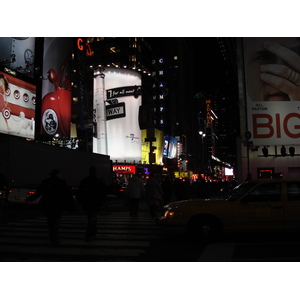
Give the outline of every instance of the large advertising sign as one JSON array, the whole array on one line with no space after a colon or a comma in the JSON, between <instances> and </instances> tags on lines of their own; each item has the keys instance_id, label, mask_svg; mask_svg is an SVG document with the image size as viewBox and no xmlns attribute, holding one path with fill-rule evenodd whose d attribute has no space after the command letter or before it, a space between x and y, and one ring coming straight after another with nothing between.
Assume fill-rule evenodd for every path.
<instances>
[{"instance_id":1,"label":"large advertising sign","mask_svg":"<svg viewBox=\"0 0 300 300\"><path fill-rule=\"evenodd\" d=\"M35 46L35 37L0 37L0 60L3 65L7 67L16 71L17 72L30 77L33 77L34 71Z\"/></svg>"},{"instance_id":2,"label":"large advertising sign","mask_svg":"<svg viewBox=\"0 0 300 300\"><path fill-rule=\"evenodd\" d=\"M163 155L167 157L168 159L172 159L177 157L177 139L174 137L167 135L164 138L164 142Z\"/></svg>"},{"instance_id":3,"label":"large advertising sign","mask_svg":"<svg viewBox=\"0 0 300 300\"><path fill-rule=\"evenodd\" d=\"M71 89L71 58L73 43L73 38L53 38L47 37L44 41L43 73L47 78L43 81L42 90L41 120L42 124L41 129L43 134L51 136L55 135L60 138L68 137L70 136L71 114L72 94Z\"/></svg>"},{"instance_id":4,"label":"large advertising sign","mask_svg":"<svg viewBox=\"0 0 300 300\"><path fill-rule=\"evenodd\" d=\"M300 39L287 37L281 38L260 38L243 38L245 78L246 86L247 115L248 129L251 133L251 139L255 145L299 145L300 130Z\"/></svg>"},{"instance_id":5,"label":"large advertising sign","mask_svg":"<svg viewBox=\"0 0 300 300\"><path fill-rule=\"evenodd\" d=\"M106 68L102 71L95 70L94 79L94 127L93 152L103 154L108 154L112 160L125 161L130 162L137 161L141 161L142 151L142 136L138 120L139 112L139 108L141 104L141 96L139 92L141 88L141 75L135 71L123 69L110 68Z\"/></svg>"},{"instance_id":6,"label":"large advertising sign","mask_svg":"<svg viewBox=\"0 0 300 300\"><path fill-rule=\"evenodd\" d=\"M35 114L36 94L36 89L34 85L23 81L13 76L12 76L0 71L0 132L12 135L34 139Z\"/></svg>"}]
</instances>

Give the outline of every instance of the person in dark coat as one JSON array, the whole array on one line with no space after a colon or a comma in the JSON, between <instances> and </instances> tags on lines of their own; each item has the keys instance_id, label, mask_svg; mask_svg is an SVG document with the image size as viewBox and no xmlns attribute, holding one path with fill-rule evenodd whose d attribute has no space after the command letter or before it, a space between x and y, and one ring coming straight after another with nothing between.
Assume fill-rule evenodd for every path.
<instances>
[{"instance_id":1,"label":"person in dark coat","mask_svg":"<svg viewBox=\"0 0 300 300\"><path fill-rule=\"evenodd\" d=\"M73 200L67 184L65 180L59 177L61 170L55 169L49 173L50 177L42 181L40 185L37 189L35 193L27 198L27 201L31 201L31 202L40 197L39 206L41 210L45 212L48 224L49 232L49 236L51 244L55 245L59 245L60 243L58 236L59 225L61 218L62 213L66 208L67 203Z\"/></svg>"},{"instance_id":2,"label":"person in dark coat","mask_svg":"<svg viewBox=\"0 0 300 300\"><path fill-rule=\"evenodd\" d=\"M91 240L96 238L98 217L101 207L105 201L107 190L106 185L102 178L100 180L96 175L96 168L92 166L89 170L89 176L85 178L80 182L78 194L80 204L81 203L83 210L87 213L88 223L85 236L85 240Z\"/></svg>"},{"instance_id":3,"label":"person in dark coat","mask_svg":"<svg viewBox=\"0 0 300 300\"><path fill-rule=\"evenodd\" d=\"M167 176L163 181L161 185L164 195L163 201L164 199L164 205L168 204L168 203L172 202L172 197L174 194L174 187L172 182L169 176Z\"/></svg>"},{"instance_id":4,"label":"person in dark coat","mask_svg":"<svg viewBox=\"0 0 300 300\"><path fill-rule=\"evenodd\" d=\"M129 179L127 191L128 190L130 214L131 217L138 217L138 213L139 205L141 199L144 195L144 186L143 181L140 177L139 174L135 174Z\"/></svg>"},{"instance_id":5,"label":"person in dark coat","mask_svg":"<svg viewBox=\"0 0 300 300\"><path fill-rule=\"evenodd\" d=\"M159 208L162 213L163 205L163 200L164 194L160 184L157 178L156 179L156 174L152 173L146 185L146 194L148 201L150 209L150 213L151 217L156 218L158 218L157 217L156 213Z\"/></svg>"}]
</instances>

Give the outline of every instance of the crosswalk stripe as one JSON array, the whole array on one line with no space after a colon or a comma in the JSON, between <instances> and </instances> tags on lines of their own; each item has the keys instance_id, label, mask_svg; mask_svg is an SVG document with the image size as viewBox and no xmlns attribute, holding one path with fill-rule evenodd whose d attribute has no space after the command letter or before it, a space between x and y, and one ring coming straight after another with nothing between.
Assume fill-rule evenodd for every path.
<instances>
[{"instance_id":1,"label":"crosswalk stripe","mask_svg":"<svg viewBox=\"0 0 300 300\"><path fill-rule=\"evenodd\" d=\"M130 249L130 250L122 248L118 249L94 248L81 248L77 247L72 249L71 252L69 248L63 247L56 248L54 247L28 246L22 248L22 254L29 254L50 255L52 254L70 256L83 256L87 255L92 256L121 256L130 257L137 256L141 253L143 253L146 251L143 249ZM20 252L19 246L9 246L3 245L5 246L1 246L1 252L10 252L15 254Z\"/></svg>"},{"instance_id":2,"label":"crosswalk stripe","mask_svg":"<svg viewBox=\"0 0 300 300\"><path fill-rule=\"evenodd\" d=\"M100 218L97 225L98 230L96 240L86 242L84 238L88 219L84 216L64 216L60 222L59 233L61 244L58 248L49 246L47 219L43 217L25 220L18 222L11 222L0 225L0 254L10 254L14 256L23 255L39 256L46 255L50 257L53 255L63 257L63 256L82 257L87 256L101 258L112 261L116 260L133 261L150 246L150 241L159 239L162 233L157 226L154 220L150 218L141 219L123 218L105 216Z\"/></svg>"}]
</instances>

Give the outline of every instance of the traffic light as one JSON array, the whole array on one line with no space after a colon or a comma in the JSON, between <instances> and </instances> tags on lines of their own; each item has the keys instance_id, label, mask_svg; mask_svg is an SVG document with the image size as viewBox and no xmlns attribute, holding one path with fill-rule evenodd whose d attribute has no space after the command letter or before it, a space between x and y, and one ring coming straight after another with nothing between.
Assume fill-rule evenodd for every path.
<instances>
[{"instance_id":1,"label":"traffic light","mask_svg":"<svg viewBox=\"0 0 300 300\"><path fill-rule=\"evenodd\" d=\"M289 152L291 157L294 157L295 153L295 148L293 147L289 147Z\"/></svg>"},{"instance_id":2,"label":"traffic light","mask_svg":"<svg viewBox=\"0 0 300 300\"><path fill-rule=\"evenodd\" d=\"M268 155L268 150L266 146L264 146L264 148L262 150L264 156L267 157Z\"/></svg>"},{"instance_id":3,"label":"traffic light","mask_svg":"<svg viewBox=\"0 0 300 300\"><path fill-rule=\"evenodd\" d=\"M287 153L286 150L285 146L282 146L281 149L281 154L284 158L285 157Z\"/></svg>"}]
</instances>

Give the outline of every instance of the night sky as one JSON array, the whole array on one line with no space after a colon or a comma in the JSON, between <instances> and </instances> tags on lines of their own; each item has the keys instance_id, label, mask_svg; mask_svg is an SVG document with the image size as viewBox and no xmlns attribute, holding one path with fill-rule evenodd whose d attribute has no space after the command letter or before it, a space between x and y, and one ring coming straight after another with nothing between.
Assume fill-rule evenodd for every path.
<instances>
[{"instance_id":1,"label":"night sky","mask_svg":"<svg viewBox=\"0 0 300 300\"><path fill-rule=\"evenodd\" d=\"M194 57L194 78L195 90L204 91L210 93L214 91L220 84L224 80L225 72L224 65L225 67L224 61L221 54L219 45L216 37L200 37L198 38L189 38L189 40L193 49Z\"/></svg>"}]
</instances>

